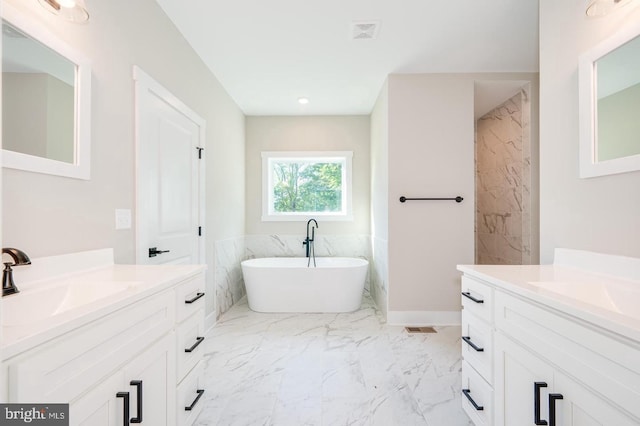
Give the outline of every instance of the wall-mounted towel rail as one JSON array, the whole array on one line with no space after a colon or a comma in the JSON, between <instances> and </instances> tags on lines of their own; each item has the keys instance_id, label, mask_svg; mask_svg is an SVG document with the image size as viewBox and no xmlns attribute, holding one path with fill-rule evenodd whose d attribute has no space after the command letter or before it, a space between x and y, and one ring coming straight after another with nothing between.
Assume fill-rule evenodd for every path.
<instances>
[{"instance_id":1,"label":"wall-mounted towel rail","mask_svg":"<svg viewBox=\"0 0 640 426\"><path fill-rule=\"evenodd\" d=\"M463 201L463 197L459 196L457 196L454 198L409 198L402 196L398 200L403 203L407 201L420 200L434 200L439 201L443 200L448 201L455 201L459 203Z\"/></svg>"}]
</instances>

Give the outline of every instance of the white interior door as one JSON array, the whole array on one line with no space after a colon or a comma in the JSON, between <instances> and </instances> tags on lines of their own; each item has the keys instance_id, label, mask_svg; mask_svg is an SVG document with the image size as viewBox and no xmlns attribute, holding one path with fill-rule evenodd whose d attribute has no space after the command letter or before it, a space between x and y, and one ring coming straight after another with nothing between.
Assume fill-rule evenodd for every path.
<instances>
[{"instance_id":1,"label":"white interior door","mask_svg":"<svg viewBox=\"0 0 640 426\"><path fill-rule=\"evenodd\" d=\"M203 154L205 122L196 114L150 77L136 67L133 72L136 83L136 132L137 154L136 229L136 261L140 264L187 264L204 263L204 232L203 228L204 210L204 158Z\"/></svg>"}]
</instances>

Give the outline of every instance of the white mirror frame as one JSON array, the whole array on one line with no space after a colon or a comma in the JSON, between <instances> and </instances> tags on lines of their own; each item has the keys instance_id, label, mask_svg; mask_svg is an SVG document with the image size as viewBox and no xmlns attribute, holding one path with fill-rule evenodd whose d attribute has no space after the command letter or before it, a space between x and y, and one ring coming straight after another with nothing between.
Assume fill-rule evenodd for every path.
<instances>
[{"instance_id":1,"label":"white mirror frame","mask_svg":"<svg viewBox=\"0 0 640 426\"><path fill-rule=\"evenodd\" d=\"M603 161L597 161L597 133L596 100L597 94L595 64L597 60L636 37L640 35L640 22L625 28L581 55L579 65L579 121L580 131L579 135L580 145L580 178L586 178L640 170L640 154Z\"/></svg>"},{"instance_id":2,"label":"white mirror frame","mask_svg":"<svg viewBox=\"0 0 640 426\"><path fill-rule=\"evenodd\" d=\"M68 177L86 180L90 180L91 144L91 67L87 59L56 36L8 4L2 4L2 18L16 27L30 37L53 50L76 65L75 90L74 160L73 164L2 149L2 167Z\"/></svg>"}]
</instances>

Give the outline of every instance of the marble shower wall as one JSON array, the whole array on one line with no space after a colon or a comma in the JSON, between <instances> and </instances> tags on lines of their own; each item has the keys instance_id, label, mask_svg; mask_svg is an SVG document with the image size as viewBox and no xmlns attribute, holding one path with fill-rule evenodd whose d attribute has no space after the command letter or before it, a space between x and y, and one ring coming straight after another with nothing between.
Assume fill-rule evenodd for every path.
<instances>
[{"instance_id":1,"label":"marble shower wall","mask_svg":"<svg viewBox=\"0 0 640 426\"><path fill-rule=\"evenodd\" d=\"M240 263L246 259L246 250L245 237L238 237L230 239L216 241L215 246L215 285L216 319L226 312L246 294Z\"/></svg>"},{"instance_id":2,"label":"marble shower wall","mask_svg":"<svg viewBox=\"0 0 640 426\"><path fill-rule=\"evenodd\" d=\"M476 130L476 215L475 224L476 264L527 264L531 262L531 193L530 100L527 89L523 88L519 93L478 120Z\"/></svg>"},{"instance_id":3,"label":"marble shower wall","mask_svg":"<svg viewBox=\"0 0 640 426\"><path fill-rule=\"evenodd\" d=\"M247 258L278 257L301 257L305 256L305 248L302 243L304 240L304 235L247 235L245 238L246 242ZM315 255L318 257L353 257L370 259L370 237L367 235L323 235L316 231L315 240Z\"/></svg>"},{"instance_id":4,"label":"marble shower wall","mask_svg":"<svg viewBox=\"0 0 640 426\"><path fill-rule=\"evenodd\" d=\"M247 251L246 258L281 257L300 257L305 256L305 248L302 244L304 237L303 235L248 235L245 237ZM371 260L371 251L370 236L366 235L325 235L319 234L316 230L315 241L315 255L318 257L349 257L362 258L367 260ZM366 288L369 289L369 274L367 278Z\"/></svg>"}]
</instances>

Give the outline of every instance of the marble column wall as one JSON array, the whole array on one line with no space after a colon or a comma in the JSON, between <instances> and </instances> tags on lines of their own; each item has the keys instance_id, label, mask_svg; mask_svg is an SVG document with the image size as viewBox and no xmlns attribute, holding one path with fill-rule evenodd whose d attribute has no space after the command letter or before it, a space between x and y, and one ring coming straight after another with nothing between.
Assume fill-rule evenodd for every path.
<instances>
[{"instance_id":1,"label":"marble column wall","mask_svg":"<svg viewBox=\"0 0 640 426\"><path fill-rule=\"evenodd\" d=\"M388 288L388 241L379 238L373 237L372 242L372 246L373 250L372 259L370 270L370 293L379 310L386 320L387 312Z\"/></svg>"},{"instance_id":2,"label":"marble column wall","mask_svg":"<svg viewBox=\"0 0 640 426\"><path fill-rule=\"evenodd\" d=\"M527 89L522 89L519 93L479 119L476 128L476 217L475 222L476 264L528 264L531 260L531 203L530 102Z\"/></svg>"},{"instance_id":3,"label":"marble column wall","mask_svg":"<svg viewBox=\"0 0 640 426\"><path fill-rule=\"evenodd\" d=\"M246 250L245 237L238 237L230 239L215 241L215 291L216 319L226 312L246 294L240 263L246 259Z\"/></svg>"}]
</instances>

